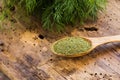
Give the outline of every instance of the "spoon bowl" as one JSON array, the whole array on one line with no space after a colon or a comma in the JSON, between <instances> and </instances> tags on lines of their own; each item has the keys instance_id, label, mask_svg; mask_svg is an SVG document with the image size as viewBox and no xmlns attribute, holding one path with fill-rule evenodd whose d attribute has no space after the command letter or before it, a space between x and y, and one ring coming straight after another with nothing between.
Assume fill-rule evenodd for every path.
<instances>
[{"instance_id":1,"label":"spoon bowl","mask_svg":"<svg viewBox=\"0 0 120 80\"><path fill-rule=\"evenodd\" d=\"M104 44L112 42L120 42L120 35L115 35L117 36L113 36L101 37L96 37L92 38L88 37L79 37L81 38L88 42L89 44L90 42L91 47L87 50L83 52L78 53L66 54L68 55L61 53L57 53L54 48L54 46L57 44L55 43L59 43L59 41L64 40L68 38L71 38L69 37L63 38L54 42L51 47L52 52L56 55L66 57L77 57L85 55L89 53L98 46ZM61 45L61 47L62 47L62 46Z\"/></svg>"}]
</instances>

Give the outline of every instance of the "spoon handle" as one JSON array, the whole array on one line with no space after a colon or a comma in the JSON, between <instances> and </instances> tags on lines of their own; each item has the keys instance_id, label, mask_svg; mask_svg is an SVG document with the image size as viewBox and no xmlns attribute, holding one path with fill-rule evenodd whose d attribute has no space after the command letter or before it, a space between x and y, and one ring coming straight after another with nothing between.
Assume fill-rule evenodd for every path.
<instances>
[{"instance_id":1,"label":"spoon handle","mask_svg":"<svg viewBox=\"0 0 120 80\"><path fill-rule=\"evenodd\" d=\"M120 42L120 35L114 35L116 36L111 36L103 37L99 37L89 38L92 42L92 44L93 48L94 48L99 45L112 42Z\"/></svg>"}]
</instances>

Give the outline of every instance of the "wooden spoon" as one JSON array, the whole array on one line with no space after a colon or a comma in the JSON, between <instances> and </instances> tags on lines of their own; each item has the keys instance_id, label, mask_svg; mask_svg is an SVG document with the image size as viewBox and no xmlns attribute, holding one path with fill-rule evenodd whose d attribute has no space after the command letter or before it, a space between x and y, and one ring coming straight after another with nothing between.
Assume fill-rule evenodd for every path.
<instances>
[{"instance_id":1,"label":"wooden spoon","mask_svg":"<svg viewBox=\"0 0 120 80\"><path fill-rule=\"evenodd\" d=\"M100 37L88 38L90 37L86 38L88 37L80 37L91 43L92 47L88 50L84 52L78 53L68 55L62 54L58 54L56 51L55 53L54 47L55 43L57 43L59 40L55 42L53 43L51 49L53 53L59 56L70 57L77 57L82 56L87 54L97 47L97 46L108 43L113 42L120 42L120 35L117 35L115 36ZM60 40L61 40L61 39L60 38Z\"/></svg>"}]
</instances>

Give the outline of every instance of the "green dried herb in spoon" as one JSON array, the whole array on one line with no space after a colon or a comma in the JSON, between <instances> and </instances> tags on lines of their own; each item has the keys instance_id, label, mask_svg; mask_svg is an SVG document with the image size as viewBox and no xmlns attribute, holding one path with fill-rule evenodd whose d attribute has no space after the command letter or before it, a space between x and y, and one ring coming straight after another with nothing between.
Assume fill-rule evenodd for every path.
<instances>
[{"instance_id":1,"label":"green dried herb in spoon","mask_svg":"<svg viewBox=\"0 0 120 80\"><path fill-rule=\"evenodd\" d=\"M85 52L91 48L91 43L85 39L80 37L68 37L63 39L62 39L58 41L54 44L54 48L53 46L55 52L59 54L63 54L68 55L76 54L80 53Z\"/></svg>"},{"instance_id":2,"label":"green dried herb in spoon","mask_svg":"<svg viewBox=\"0 0 120 80\"><path fill-rule=\"evenodd\" d=\"M88 37L84 38L86 37L69 37L61 39L53 43L53 45L51 47L52 52L57 55L67 57L77 57L82 56L87 54L97 47L97 46L108 43L113 42L120 42L120 35L116 35L114 36L99 37L89 38L91 37L86 38Z\"/></svg>"}]
</instances>

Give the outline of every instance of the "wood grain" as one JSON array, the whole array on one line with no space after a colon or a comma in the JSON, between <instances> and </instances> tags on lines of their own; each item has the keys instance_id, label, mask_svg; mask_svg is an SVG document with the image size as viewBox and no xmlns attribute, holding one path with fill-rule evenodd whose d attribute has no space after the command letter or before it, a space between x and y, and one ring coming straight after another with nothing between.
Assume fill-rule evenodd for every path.
<instances>
[{"instance_id":1,"label":"wood grain","mask_svg":"<svg viewBox=\"0 0 120 80\"><path fill-rule=\"evenodd\" d=\"M25 22L26 18L24 19L21 17L26 17L21 14L19 18L17 16L17 23L11 24L11 22L9 21L5 21L3 25L4 29L0 31L0 39L4 44L2 47L0 44L0 69L12 80L120 80L120 43L111 43L97 47L97 48L89 53L89 54L82 57L75 58L71 58L59 57L55 55L51 52L50 47L52 43L53 42L63 37L68 36L73 36L98 37L105 36L120 35L120 1L118 0L108 0L108 2L106 10L104 13L101 12L97 21L95 22L89 22L83 26L79 26L77 25L74 27L69 27L69 31L68 29L65 33L60 34L47 32L42 30L40 25L38 21L33 18L26 23ZM40 39L38 36L39 34L43 35L45 39ZM91 30L91 27L93 27L96 29Z\"/></svg>"}]
</instances>

